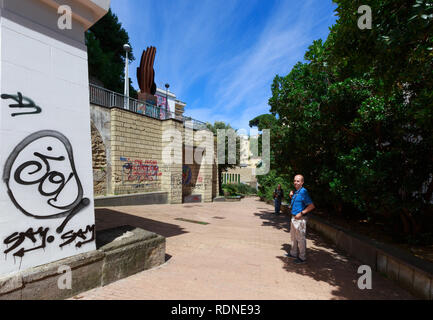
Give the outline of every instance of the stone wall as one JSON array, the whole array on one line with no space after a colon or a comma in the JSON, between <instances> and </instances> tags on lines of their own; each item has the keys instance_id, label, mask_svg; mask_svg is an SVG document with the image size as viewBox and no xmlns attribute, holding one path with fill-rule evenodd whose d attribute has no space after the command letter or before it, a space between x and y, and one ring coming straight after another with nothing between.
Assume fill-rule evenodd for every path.
<instances>
[{"instance_id":1,"label":"stone wall","mask_svg":"<svg viewBox=\"0 0 433 320\"><path fill-rule=\"evenodd\" d=\"M92 161L94 184L94 196L105 195L107 192L107 175L106 171L107 165L106 152L106 148L103 141L101 136L96 128L92 122L91 126L92 148Z\"/></svg>"},{"instance_id":2,"label":"stone wall","mask_svg":"<svg viewBox=\"0 0 433 320\"><path fill-rule=\"evenodd\" d=\"M161 121L159 120L115 108L111 109L111 152L112 174L111 182L113 194L122 194L148 192L157 191L161 191L161 173L159 169L162 158L161 140L162 134L162 130Z\"/></svg>"},{"instance_id":3,"label":"stone wall","mask_svg":"<svg viewBox=\"0 0 433 320\"><path fill-rule=\"evenodd\" d=\"M111 113L110 109L105 108L93 105L92 104L90 109L91 119L92 149L93 172L94 176L94 185L95 195L99 196L103 195L112 194L111 185ZM104 153L105 154L103 162L101 158ZM103 147L105 151L101 151Z\"/></svg>"},{"instance_id":4,"label":"stone wall","mask_svg":"<svg viewBox=\"0 0 433 320\"><path fill-rule=\"evenodd\" d=\"M162 120L116 108L107 108L91 105L92 133L95 193L99 195L121 195L154 192L167 192L168 203L182 203L185 197L193 194L201 196L203 202L211 202L218 192L218 175L216 161L211 164L202 160L203 152L195 154L196 150L212 149L212 144L216 146L215 137L208 131L193 131L189 129L185 129L182 121L176 119ZM198 160L194 159L194 163L185 165L185 150L193 150L193 154L198 155ZM171 150L172 163L168 162L163 150ZM191 179L185 182L185 171L191 169ZM191 139L192 135L197 135L198 139ZM185 140L185 132L189 134ZM203 140L204 134L208 140ZM105 149L105 163L104 159L104 147ZM105 166L106 170L101 169Z\"/></svg>"},{"instance_id":5,"label":"stone wall","mask_svg":"<svg viewBox=\"0 0 433 320\"><path fill-rule=\"evenodd\" d=\"M219 196L219 185L220 183L218 175L218 165L217 146L217 140L215 136L214 147L214 164L212 170L212 178L213 176L212 185L212 199L213 199Z\"/></svg>"},{"instance_id":6,"label":"stone wall","mask_svg":"<svg viewBox=\"0 0 433 320\"><path fill-rule=\"evenodd\" d=\"M168 192L168 202L172 204L178 204L183 202L182 195L182 165L183 161L182 152L182 143L184 135L183 123L177 120L171 119L162 122L162 128L167 136L161 138L161 152L171 150L170 154L164 156L165 158L168 156L172 157L172 163L163 163L161 168L162 172L162 191ZM173 138L178 136L182 136L182 140Z\"/></svg>"}]
</instances>

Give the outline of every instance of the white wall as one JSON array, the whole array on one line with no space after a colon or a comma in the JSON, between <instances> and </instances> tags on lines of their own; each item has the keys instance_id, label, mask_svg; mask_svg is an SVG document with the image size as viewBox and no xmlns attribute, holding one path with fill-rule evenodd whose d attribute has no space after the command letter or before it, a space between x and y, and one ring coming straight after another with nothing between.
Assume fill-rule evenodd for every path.
<instances>
[{"instance_id":1,"label":"white wall","mask_svg":"<svg viewBox=\"0 0 433 320\"><path fill-rule=\"evenodd\" d=\"M57 29L57 11L37 0L24 0L14 1L6 0L0 12L0 92L3 96L0 100L0 170L1 174L0 191L0 276L96 249L94 238L94 218L89 99L87 57L82 35L84 28L75 23L75 29L62 32ZM27 112L35 112L38 108L11 108L17 102L5 95L18 96L18 91L24 97L32 100L40 109L40 113L21 114ZM30 104L29 100L23 100L24 104ZM63 230L58 229L65 223Z\"/></svg>"}]
</instances>

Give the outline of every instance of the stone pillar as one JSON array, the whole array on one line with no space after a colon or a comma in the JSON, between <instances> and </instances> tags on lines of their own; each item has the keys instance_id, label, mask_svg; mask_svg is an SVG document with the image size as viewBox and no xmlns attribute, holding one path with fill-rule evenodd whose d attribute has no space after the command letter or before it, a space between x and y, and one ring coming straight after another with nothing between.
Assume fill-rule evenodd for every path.
<instances>
[{"instance_id":1,"label":"stone pillar","mask_svg":"<svg viewBox=\"0 0 433 320\"><path fill-rule=\"evenodd\" d=\"M108 11L110 0L64 0L65 7L53 0L1 0L0 5L0 151L0 170L2 178L0 185L0 255L2 259L0 266L0 275L9 274L95 249L95 222L93 200L92 158L91 147L87 50L85 46L84 32Z\"/></svg>"},{"instance_id":2,"label":"stone pillar","mask_svg":"<svg viewBox=\"0 0 433 320\"><path fill-rule=\"evenodd\" d=\"M213 177L214 155L214 137L212 132L207 130L199 130L194 132L194 139L197 146L197 150L199 150L194 156L194 162L200 164L200 168L199 175L203 179L202 183L202 187L200 191L202 195L202 202L212 202ZM201 153L201 155L197 154L197 153Z\"/></svg>"},{"instance_id":3,"label":"stone pillar","mask_svg":"<svg viewBox=\"0 0 433 320\"><path fill-rule=\"evenodd\" d=\"M184 131L182 122L174 119L163 121L162 126L161 164L160 167L162 174L161 178L162 184L161 183L162 191L168 192L168 203L173 204L178 204L182 203L182 166L183 162L182 155L182 146Z\"/></svg>"},{"instance_id":4,"label":"stone pillar","mask_svg":"<svg viewBox=\"0 0 433 320\"><path fill-rule=\"evenodd\" d=\"M212 200L216 197L220 196L219 195L219 185L221 182L218 177L218 170L219 172L218 163L217 143L217 138L218 137L214 136L214 153L213 172L212 192Z\"/></svg>"}]
</instances>

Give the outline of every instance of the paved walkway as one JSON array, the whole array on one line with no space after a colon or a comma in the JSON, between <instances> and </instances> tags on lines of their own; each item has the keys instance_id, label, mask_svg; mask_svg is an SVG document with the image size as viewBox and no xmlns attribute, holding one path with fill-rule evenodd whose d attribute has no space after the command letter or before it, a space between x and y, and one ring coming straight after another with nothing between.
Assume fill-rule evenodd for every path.
<instances>
[{"instance_id":1,"label":"paved walkway","mask_svg":"<svg viewBox=\"0 0 433 320\"><path fill-rule=\"evenodd\" d=\"M341 299L412 299L411 295L386 278L373 273L373 290L359 290L357 285L359 261L345 256L307 227L308 240L307 247L308 264L299 266L294 264L283 255L290 248L288 216L272 216L273 207L262 202L255 198L247 198L239 202L222 202L203 204L159 205L97 209L96 222L98 230L127 224L153 231L167 237L167 263L157 268L148 270L103 287L78 295L73 299L171 299L175 300L192 299ZM190 219L210 223L206 225L175 220L177 218Z\"/></svg>"}]
</instances>

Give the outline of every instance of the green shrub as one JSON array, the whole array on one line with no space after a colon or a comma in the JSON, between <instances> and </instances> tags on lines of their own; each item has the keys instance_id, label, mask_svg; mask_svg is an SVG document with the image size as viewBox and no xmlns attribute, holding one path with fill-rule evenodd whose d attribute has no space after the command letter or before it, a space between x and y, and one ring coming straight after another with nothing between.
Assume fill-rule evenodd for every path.
<instances>
[{"instance_id":1,"label":"green shrub","mask_svg":"<svg viewBox=\"0 0 433 320\"><path fill-rule=\"evenodd\" d=\"M244 184L240 183L242 184L224 184L223 183L222 188L224 192L229 194L229 196L236 196L241 195L241 196L258 194L257 193L256 189L248 185Z\"/></svg>"}]
</instances>

